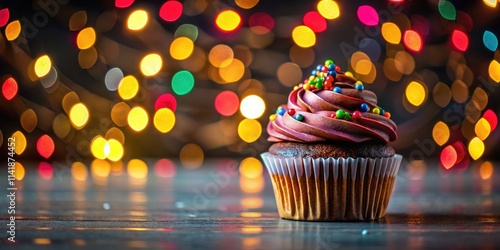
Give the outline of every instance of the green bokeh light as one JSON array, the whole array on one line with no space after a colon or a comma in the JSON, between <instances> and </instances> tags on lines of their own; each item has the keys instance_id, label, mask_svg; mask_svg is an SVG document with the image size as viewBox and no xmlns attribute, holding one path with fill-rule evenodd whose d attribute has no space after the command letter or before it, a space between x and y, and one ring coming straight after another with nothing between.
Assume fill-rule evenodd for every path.
<instances>
[{"instance_id":1,"label":"green bokeh light","mask_svg":"<svg viewBox=\"0 0 500 250\"><path fill-rule=\"evenodd\" d=\"M454 6L451 2L444 0L440 0L438 6L439 11L442 17L449 20L455 20L456 18L456 10Z\"/></svg>"},{"instance_id":2,"label":"green bokeh light","mask_svg":"<svg viewBox=\"0 0 500 250\"><path fill-rule=\"evenodd\" d=\"M172 79L172 88L174 92L178 95L184 95L188 93L193 89L194 85L194 78L192 74L189 71L185 70L181 70L174 75Z\"/></svg>"},{"instance_id":3,"label":"green bokeh light","mask_svg":"<svg viewBox=\"0 0 500 250\"><path fill-rule=\"evenodd\" d=\"M180 37L186 37L193 41L193 42L197 39L198 35L198 29L195 25L189 24L181 24L183 25L179 26L175 32L174 36L175 38Z\"/></svg>"}]
</instances>

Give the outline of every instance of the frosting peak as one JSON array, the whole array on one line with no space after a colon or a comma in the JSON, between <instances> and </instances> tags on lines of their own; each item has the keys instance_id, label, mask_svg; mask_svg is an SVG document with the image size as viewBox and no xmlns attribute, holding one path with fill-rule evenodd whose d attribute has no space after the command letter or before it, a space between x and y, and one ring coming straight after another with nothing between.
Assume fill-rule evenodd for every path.
<instances>
[{"instance_id":1,"label":"frosting peak","mask_svg":"<svg viewBox=\"0 0 500 250\"><path fill-rule=\"evenodd\" d=\"M397 136L396 132L397 126L390 118L390 113L377 106L377 97L372 91L364 90L364 85L348 74L340 71L340 67L336 66L332 60L326 60L324 65L318 65L316 69L311 72L311 76L302 83L295 87L288 97L288 104L277 107L276 114L271 115L267 130L270 136L268 140L273 142L288 141L302 142L341 141L362 142L372 140L387 142L396 140Z\"/></svg>"}]
</instances>

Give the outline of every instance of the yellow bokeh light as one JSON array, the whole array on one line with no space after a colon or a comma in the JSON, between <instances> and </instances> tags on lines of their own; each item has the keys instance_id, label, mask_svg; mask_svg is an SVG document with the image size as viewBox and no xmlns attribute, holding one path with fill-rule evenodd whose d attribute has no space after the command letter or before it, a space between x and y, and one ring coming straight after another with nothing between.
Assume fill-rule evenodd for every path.
<instances>
[{"instance_id":1,"label":"yellow bokeh light","mask_svg":"<svg viewBox=\"0 0 500 250\"><path fill-rule=\"evenodd\" d=\"M316 36L312 29L307 26L303 25L302 25L295 27L292 32L292 37L294 42L299 46L303 48L308 48L314 46L316 42Z\"/></svg>"},{"instance_id":2,"label":"yellow bokeh light","mask_svg":"<svg viewBox=\"0 0 500 250\"><path fill-rule=\"evenodd\" d=\"M121 98L125 100L129 100L135 97L138 92L139 88L139 84L137 80L134 76L130 75L123 77L120 82L118 88L118 93Z\"/></svg>"},{"instance_id":3,"label":"yellow bokeh light","mask_svg":"<svg viewBox=\"0 0 500 250\"><path fill-rule=\"evenodd\" d=\"M475 133L479 139L484 140L490 135L491 129L490 123L484 118L480 118L476 124L474 129Z\"/></svg>"},{"instance_id":4,"label":"yellow bokeh light","mask_svg":"<svg viewBox=\"0 0 500 250\"><path fill-rule=\"evenodd\" d=\"M372 64L370 60L362 59L357 62L355 66L354 71L356 71L356 73L364 75L368 75L370 72L372 68Z\"/></svg>"},{"instance_id":5,"label":"yellow bokeh light","mask_svg":"<svg viewBox=\"0 0 500 250\"><path fill-rule=\"evenodd\" d=\"M331 0L321 0L317 5L317 9L320 14L326 19L334 19L340 16L340 10L338 5L335 1Z\"/></svg>"},{"instance_id":6,"label":"yellow bokeh light","mask_svg":"<svg viewBox=\"0 0 500 250\"><path fill-rule=\"evenodd\" d=\"M118 140L112 139L111 139L107 141L107 144L109 148L109 151L107 157L110 160L114 162L121 160L122 156L123 158L124 150L122 145Z\"/></svg>"},{"instance_id":7,"label":"yellow bokeh light","mask_svg":"<svg viewBox=\"0 0 500 250\"><path fill-rule=\"evenodd\" d=\"M262 128L261 124L257 121L252 119L244 119L239 123L238 128L238 134L242 140L248 143L254 142L255 141L260 137L262 132Z\"/></svg>"},{"instance_id":8,"label":"yellow bokeh light","mask_svg":"<svg viewBox=\"0 0 500 250\"><path fill-rule=\"evenodd\" d=\"M161 70L163 63L161 56L157 54L153 53L147 55L141 60L140 65L140 69L143 75L147 76L151 76L155 75Z\"/></svg>"},{"instance_id":9,"label":"yellow bokeh light","mask_svg":"<svg viewBox=\"0 0 500 250\"><path fill-rule=\"evenodd\" d=\"M21 25L19 21L17 20L8 24L5 29L5 36L8 41L12 41L14 40L20 35L21 31Z\"/></svg>"},{"instance_id":10,"label":"yellow bokeh light","mask_svg":"<svg viewBox=\"0 0 500 250\"><path fill-rule=\"evenodd\" d=\"M73 178L80 181L84 181L87 179L88 175L88 171L85 165L81 162L74 162L71 167L71 171L72 175Z\"/></svg>"},{"instance_id":11,"label":"yellow bokeh light","mask_svg":"<svg viewBox=\"0 0 500 250\"><path fill-rule=\"evenodd\" d=\"M112 128L111 128L106 132L105 137L106 140L114 139L121 143L122 145L125 141L125 136L123 132L119 129L115 127L114 127Z\"/></svg>"},{"instance_id":12,"label":"yellow bokeh light","mask_svg":"<svg viewBox=\"0 0 500 250\"><path fill-rule=\"evenodd\" d=\"M121 127L126 125L127 123L127 119L130 109L129 105L124 102L117 102L113 107L111 111L111 118L116 125Z\"/></svg>"},{"instance_id":13,"label":"yellow bokeh light","mask_svg":"<svg viewBox=\"0 0 500 250\"><path fill-rule=\"evenodd\" d=\"M71 123L76 129L80 129L84 127L88 121L89 117L89 112L86 106L82 103L77 103L70 109L69 116Z\"/></svg>"},{"instance_id":14,"label":"yellow bokeh light","mask_svg":"<svg viewBox=\"0 0 500 250\"><path fill-rule=\"evenodd\" d=\"M147 165L144 161L137 159L133 159L129 161L127 165L127 171L129 175L130 176L137 179L142 179L146 177L148 173L148 169Z\"/></svg>"},{"instance_id":15,"label":"yellow bokeh light","mask_svg":"<svg viewBox=\"0 0 500 250\"><path fill-rule=\"evenodd\" d=\"M171 43L170 48L170 54L174 59L179 60L184 60L186 59L193 53L194 49L194 44L192 40L186 37L178 37Z\"/></svg>"},{"instance_id":16,"label":"yellow bokeh light","mask_svg":"<svg viewBox=\"0 0 500 250\"><path fill-rule=\"evenodd\" d=\"M496 82L500 82L500 64L498 61L494 60L492 60L489 65L489 66L488 70L490 78Z\"/></svg>"},{"instance_id":17,"label":"yellow bokeh light","mask_svg":"<svg viewBox=\"0 0 500 250\"><path fill-rule=\"evenodd\" d=\"M415 81L411 81L406 88L405 94L408 101L413 105L418 107L419 106L425 101L427 92L425 87L422 83Z\"/></svg>"},{"instance_id":18,"label":"yellow bokeh light","mask_svg":"<svg viewBox=\"0 0 500 250\"><path fill-rule=\"evenodd\" d=\"M195 144L188 144L184 146L183 146L180 152L179 157L181 164L185 167L189 169L194 169L198 168L202 165L204 158L204 153L201 147Z\"/></svg>"},{"instance_id":19,"label":"yellow bokeh light","mask_svg":"<svg viewBox=\"0 0 500 250\"><path fill-rule=\"evenodd\" d=\"M50 57L47 55L42 55L44 56L40 56L35 62L34 67L35 74L39 77L43 77L47 75L50 71L52 67L52 65Z\"/></svg>"},{"instance_id":20,"label":"yellow bokeh light","mask_svg":"<svg viewBox=\"0 0 500 250\"><path fill-rule=\"evenodd\" d=\"M256 178L262 176L263 171L263 167L261 162L257 159L253 157L248 157L241 161L239 170L241 175L247 178Z\"/></svg>"},{"instance_id":21,"label":"yellow bokeh light","mask_svg":"<svg viewBox=\"0 0 500 250\"><path fill-rule=\"evenodd\" d=\"M477 137L475 137L469 142L468 149L469 153L471 157L475 160L479 159L483 154L485 149L485 146L483 141Z\"/></svg>"},{"instance_id":22,"label":"yellow bokeh light","mask_svg":"<svg viewBox=\"0 0 500 250\"><path fill-rule=\"evenodd\" d=\"M13 133L12 137L14 140L15 145L14 152L19 155L21 155L24 151L26 149L27 143L26 137L24 135L21 131L17 131Z\"/></svg>"},{"instance_id":23,"label":"yellow bokeh light","mask_svg":"<svg viewBox=\"0 0 500 250\"><path fill-rule=\"evenodd\" d=\"M147 112L142 107L138 106L131 109L129 113L127 118L128 124L133 130L138 131L142 131L147 125L149 121L149 118Z\"/></svg>"},{"instance_id":24,"label":"yellow bokeh light","mask_svg":"<svg viewBox=\"0 0 500 250\"><path fill-rule=\"evenodd\" d=\"M488 7L495 8L497 4L497 0L483 0L483 1Z\"/></svg>"},{"instance_id":25,"label":"yellow bokeh light","mask_svg":"<svg viewBox=\"0 0 500 250\"><path fill-rule=\"evenodd\" d=\"M109 150L107 153L105 148L107 141L101 136L96 136L92 141L90 146L91 152L94 156L95 158L103 160L103 159L107 159L106 158L109 153Z\"/></svg>"},{"instance_id":26,"label":"yellow bokeh light","mask_svg":"<svg viewBox=\"0 0 500 250\"><path fill-rule=\"evenodd\" d=\"M154 116L153 121L155 127L159 132L164 133L171 131L175 124L176 120L176 119L175 115L173 111L167 108L162 108L158 110L157 110Z\"/></svg>"},{"instance_id":27,"label":"yellow bokeh light","mask_svg":"<svg viewBox=\"0 0 500 250\"><path fill-rule=\"evenodd\" d=\"M93 177L102 178L108 177L110 173L111 167L110 163L107 160L95 159L91 162L91 172Z\"/></svg>"},{"instance_id":28,"label":"yellow bokeh light","mask_svg":"<svg viewBox=\"0 0 500 250\"><path fill-rule=\"evenodd\" d=\"M236 29L241 23L241 18L239 14L232 10L224 10L217 15L215 22L218 28L219 27L221 30L226 31L232 31Z\"/></svg>"},{"instance_id":29,"label":"yellow bokeh light","mask_svg":"<svg viewBox=\"0 0 500 250\"><path fill-rule=\"evenodd\" d=\"M249 95L242 100L240 104L240 110L243 116L249 119L256 119L260 117L261 117L264 112L266 107L265 103L262 98L256 95Z\"/></svg>"},{"instance_id":30,"label":"yellow bokeh light","mask_svg":"<svg viewBox=\"0 0 500 250\"><path fill-rule=\"evenodd\" d=\"M253 194L261 192L264 188L264 180L263 176L258 176L255 178L247 178L241 175L240 180L240 187L241 189L244 193Z\"/></svg>"},{"instance_id":31,"label":"yellow bokeh light","mask_svg":"<svg viewBox=\"0 0 500 250\"><path fill-rule=\"evenodd\" d=\"M260 0L235 0L234 2L240 7L244 9L250 9L254 7L259 1Z\"/></svg>"},{"instance_id":32,"label":"yellow bokeh light","mask_svg":"<svg viewBox=\"0 0 500 250\"><path fill-rule=\"evenodd\" d=\"M480 170L479 168L480 175L483 180L489 179L492 175L494 170L493 168L493 164L487 160L480 165Z\"/></svg>"},{"instance_id":33,"label":"yellow bokeh light","mask_svg":"<svg viewBox=\"0 0 500 250\"><path fill-rule=\"evenodd\" d=\"M393 44L399 44L401 40L401 35L402 37L401 31L397 25L391 22L385 22L382 26L381 31L382 35L386 42Z\"/></svg>"},{"instance_id":34,"label":"yellow bokeh light","mask_svg":"<svg viewBox=\"0 0 500 250\"><path fill-rule=\"evenodd\" d=\"M223 44L221 44L214 46L210 51L208 57L210 63L215 67L221 67L226 66L231 62L234 57L234 52L231 47L228 46Z\"/></svg>"},{"instance_id":35,"label":"yellow bokeh light","mask_svg":"<svg viewBox=\"0 0 500 250\"><path fill-rule=\"evenodd\" d=\"M61 138L61 139L67 136L69 133L71 129L71 125L70 122L67 117L63 114L59 114L59 115L55 117L52 124L52 128L57 137Z\"/></svg>"},{"instance_id":36,"label":"yellow bokeh light","mask_svg":"<svg viewBox=\"0 0 500 250\"><path fill-rule=\"evenodd\" d=\"M78 48L82 50L87 49L93 46L96 40L96 35L95 30L91 27L87 27L79 32L77 36L77 44Z\"/></svg>"},{"instance_id":37,"label":"yellow bokeh light","mask_svg":"<svg viewBox=\"0 0 500 250\"><path fill-rule=\"evenodd\" d=\"M219 70L219 74L222 79L228 83L235 82L239 80L243 77L245 71L245 67L243 63L239 59L233 58L235 59L227 59L231 61L229 62L231 63L222 62L226 66L222 66Z\"/></svg>"},{"instance_id":38,"label":"yellow bokeh light","mask_svg":"<svg viewBox=\"0 0 500 250\"><path fill-rule=\"evenodd\" d=\"M149 17L147 12L143 10L137 10L133 12L132 12L128 18L127 25L128 28L135 31L140 30L144 28L148 22Z\"/></svg>"},{"instance_id":39,"label":"yellow bokeh light","mask_svg":"<svg viewBox=\"0 0 500 250\"><path fill-rule=\"evenodd\" d=\"M23 165L19 162L15 162L15 174L14 176L16 180L22 180L25 176L25 169Z\"/></svg>"},{"instance_id":40,"label":"yellow bokeh light","mask_svg":"<svg viewBox=\"0 0 500 250\"><path fill-rule=\"evenodd\" d=\"M440 146L444 145L448 140L450 137L450 131L448 126L444 122L440 121L436 123L433 129L432 134L434 141Z\"/></svg>"}]
</instances>

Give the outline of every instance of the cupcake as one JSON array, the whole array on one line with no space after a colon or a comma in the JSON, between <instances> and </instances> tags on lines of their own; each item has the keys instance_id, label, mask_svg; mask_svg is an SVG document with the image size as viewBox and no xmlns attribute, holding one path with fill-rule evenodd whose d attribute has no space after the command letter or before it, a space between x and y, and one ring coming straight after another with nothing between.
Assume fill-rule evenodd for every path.
<instances>
[{"instance_id":1,"label":"cupcake","mask_svg":"<svg viewBox=\"0 0 500 250\"><path fill-rule=\"evenodd\" d=\"M268 151L261 155L271 177L279 214L282 218L296 220L319 221L353 221L378 219L384 216L402 158L388 143L397 139L397 126L390 118L390 113L377 105L377 96L371 91L365 90L364 85L350 74L341 72L332 60L326 60L324 65L319 65L304 82L295 87L288 97L288 103L278 107L275 114L271 115L267 128L269 136L268 140L273 143Z\"/></svg>"}]
</instances>

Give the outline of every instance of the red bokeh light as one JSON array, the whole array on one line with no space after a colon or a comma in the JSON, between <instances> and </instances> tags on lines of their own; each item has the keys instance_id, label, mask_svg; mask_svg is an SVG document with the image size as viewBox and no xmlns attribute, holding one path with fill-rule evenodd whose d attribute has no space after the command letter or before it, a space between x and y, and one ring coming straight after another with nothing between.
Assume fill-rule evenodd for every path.
<instances>
[{"instance_id":1,"label":"red bokeh light","mask_svg":"<svg viewBox=\"0 0 500 250\"><path fill-rule=\"evenodd\" d=\"M6 25L10 17L10 13L8 8L5 8L0 10L0 27L2 27Z\"/></svg>"},{"instance_id":2,"label":"red bokeh light","mask_svg":"<svg viewBox=\"0 0 500 250\"><path fill-rule=\"evenodd\" d=\"M321 14L315 11L310 11L304 15L303 20L304 24L310 28L316 33L325 31L327 27L327 23L325 19Z\"/></svg>"},{"instance_id":3,"label":"red bokeh light","mask_svg":"<svg viewBox=\"0 0 500 250\"><path fill-rule=\"evenodd\" d=\"M161 7L159 13L160 17L164 20L170 22L176 21L181 16L183 11L183 6L180 2L173 0L164 3Z\"/></svg>"},{"instance_id":4,"label":"red bokeh light","mask_svg":"<svg viewBox=\"0 0 500 250\"><path fill-rule=\"evenodd\" d=\"M130 6L134 3L134 0L115 0L115 6L118 8L126 8Z\"/></svg>"},{"instance_id":5,"label":"red bokeh light","mask_svg":"<svg viewBox=\"0 0 500 250\"><path fill-rule=\"evenodd\" d=\"M443 166L447 169L449 169L453 167L457 160L457 153L453 146L449 145L443 149L440 156L440 161Z\"/></svg>"},{"instance_id":6,"label":"red bokeh light","mask_svg":"<svg viewBox=\"0 0 500 250\"><path fill-rule=\"evenodd\" d=\"M167 178L175 176L176 168L175 170L175 165L171 160L167 159L160 159L155 163L154 167L156 175Z\"/></svg>"},{"instance_id":7,"label":"red bokeh light","mask_svg":"<svg viewBox=\"0 0 500 250\"><path fill-rule=\"evenodd\" d=\"M38 153L43 157L47 159L52 155L55 149L54 141L53 141L51 137L45 134L38 139L36 146Z\"/></svg>"},{"instance_id":8,"label":"red bokeh light","mask_svg":"<svg viewBox=\"0 0 500 250\"><path fill-rule=\"evenodd\" d=\"M53 168L50 163L44 162L40 162L38 166L38 171L40 176L45 179L51 179L53 175Z\"/></svg>"},{"instance_id":9,"label":"red bokeh light","mask_svg":"<svg viewBox=\"0 0 500 250\"><path fill-rule=\"evenodd\" d=\"M275 24L274 20L271 15L268 14L263 12L258 12L253 14L252 14L249 19L249 25L252 30L253 31L258 34L265 34L272 30L273 29Z\"/></svg>"},{"instance_id":10,"label":"red bokeh light","mask_svg":"<svg viewBox=\"0 0 500 250\"><path fill-rule=\"evenodd\" d=\"M224 116L230 116L237 112L239 107L239 99L236 93L233 92L228 90L220 93L216 96L214 104L215 108L217 112Z\"/></svg>"},{"instance_id":11,"label":"red bokeh light","mask_svg":"<svg viewBox=\"0 0 500 250\"><path fill-rule=\"evenodd\" d=\"M8 100L12 100L16 95L18 91L18 87L17 83L14 78L10 77L4 81L4 82L2 86L2 93L4 97Z\"/></svg>"},{"instance_id":12,"label":"red bokeh light","mask_svg":"<svg viewBox=\"0 0 500 250\"><path fill-rule=\"evenodd\" d=\"M490 124L491 130L492 131L496 128L498 123L498 119L497 115L493 111L489 109L483 114L483 118L485 118L488 122Z\"/></svg>"},{"instance_id":13,"label":"red bokeh light","mask_svg":"<svg viewBox=\"0 0 500 250\"><path fill-rule=\"evenodd\" d=\"M455 49L459 51L464 52L467 50L469 43L469 39L467 35L467 34L462 31L458 30L454 29L456 30L453 30L451 38L452 43Z\"/></svg>"},{"instance_id":14,"label":"red bokeh light","mask_svg":"<svg viewBox=\"0 0 500 250\"><path fill-rule=\"evenodd\" d=\"M175 112L177 107L177 102L175 98L172 94L168 93L167 93L159 96L155 102L155 106L154 106L156 111L162 108L167 108Z\"/></svg>"}]
</instances>

